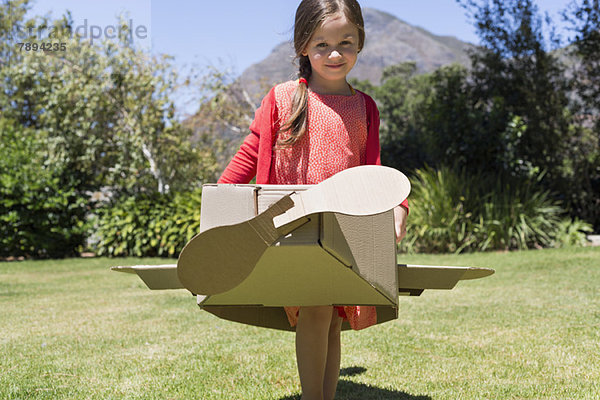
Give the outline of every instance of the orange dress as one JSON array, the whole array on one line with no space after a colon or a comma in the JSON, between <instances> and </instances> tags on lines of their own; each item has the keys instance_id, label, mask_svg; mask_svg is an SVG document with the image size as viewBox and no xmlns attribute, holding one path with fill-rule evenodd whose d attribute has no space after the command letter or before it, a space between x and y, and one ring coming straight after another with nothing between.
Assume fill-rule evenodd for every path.
<instances>
[{"instance_id":1,"label":"orange dress","mask_svg":"<svg viewBox=\"0 0 600 400\"><path fill-rule=\"evenodd\" d=\"M270 170L269 183L285 185L316 184L343 170L364 164L367 139L367 120L365 98L354 90L352 96L334 95L322 95L309 91L308 108L308 132L290 148L274 150ZM353 329L358 330L376 324L377 319L375 306L346 306L337 308L339 315L347 319ZM298 85L298 81L289 81L275 87L275 97L281 123L287 121L294 91ZM296 326L300 306L284 307L291 326Z\"/></svg>"}]
</instances>

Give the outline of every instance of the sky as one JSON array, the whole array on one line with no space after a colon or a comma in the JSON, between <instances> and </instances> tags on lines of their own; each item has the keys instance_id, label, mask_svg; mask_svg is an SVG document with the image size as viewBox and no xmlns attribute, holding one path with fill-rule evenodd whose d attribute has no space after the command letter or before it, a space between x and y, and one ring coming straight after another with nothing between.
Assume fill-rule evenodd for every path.
<instances>
[{"instance_id":1,"label":"sky","mask_svg":"<svg viewBox=\"0 0 600 400\"><path fill-rule=\"evenodd\" d=\"M133 32L140 33L133 36L134 44L155 54L168 54L174 57L174 65L182 77L189 76L193 70L202 74L206 66L215 66L220 71L227 71L230 77L236 77L248 67L266 58L279 43L292 40L294 15L300 0L31 0L32 8L29 15L49 15L53 18L59 18L69 9L73 19L75 31L92 40L100 40L111 33L118 15L124 15ZM391 14L410 24L422 27L435 34L454 36L464 41L477 44L478 40L473 26L456 0L358 0L362 7L374 8ZM183 119L196 111L198 92L181 88L172 97L175 103L177 118ZM555 21L560 21L559 12L572 0L538 0L537 4L542 12L548 12Z\"/></svg>"},{"instance_id":2,"label":"sky","mask_svg":"<svg viewBox=\"0 0 600 400\"><path fill-rule=\"evenodd\" d=\"M291 39L294 15L299 0L195 0L32 0L32 14L43 15L50 12L56 19L67 10L71 11L75 25L81 27L80 32L88 31L88 35L102 35L120 13L127 13L134 29L139 27L141 34L134 38L137 44L156 53L170 54L175 57L175 63L181 67L213 65L229 68L237 75L249 66L264 59L278 43ZM450 35L471 43L478 43L474 27L465 16L465 12L455 0L359 0L362 7L375 8L389 13L413 25L420 26L437 35ZM557 22L559 18L558 12L572 0L537 0L542 12L548 12Z\"/></svg>"}]
</instances>

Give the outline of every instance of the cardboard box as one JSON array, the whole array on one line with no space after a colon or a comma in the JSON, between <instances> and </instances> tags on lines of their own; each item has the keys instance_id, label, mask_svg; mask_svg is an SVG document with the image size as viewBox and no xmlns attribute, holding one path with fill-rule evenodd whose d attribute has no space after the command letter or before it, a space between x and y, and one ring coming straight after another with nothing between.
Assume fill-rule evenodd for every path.
<instances>
[{"instance_id":1,"label":"cardboard box","mask_svg":"<svg viewBox=\"0 0 600 400\"><path fill-rule=\"evenodd\" d=\"M372 305L378 307L378 322L383 322L397 317L398 288L393 214L391 210L381 214L370 216L350 216L334 213L318 214L267 249L248 278L230 291L210 296L197 296L200 308L226 319L262 326L291 330L282 306L335 305ZM267 185L204 185L201 214L201 232L217 226L237 223L250 219L287 194L308 189L309 185L289 186Z\"/></svg>"},{"instance_id":2,"label":"cardboard box","mask_svg":"<svg viewBox=\"0 0 600 400\"><path fill-rule=\"evenodd\" d=\"M392 210L407 198L410 192L410 183L404 174L392 168L372 165L365 165L344 170L308 189L288 190L286 195L280 195L268 208L254 216L233 224L214 227L199 234L188 242L179 255L177 271L179 279L189 291L197 294L214 296L229 291L247 283L251 274L257 275L255 269L266 251L280 239L295 231L302 225L318 218L320 214L335 213L357 216L370 216ZM227 202L226 210L235 207L230 201L242 196L232 192L231 196L222 196L220 202ZM260 187L253 203L259 208L259 199L269 196L261 194L266 187ZM216 219L223 223L218 219L222 214L218 213ZM274 189L275 194L282 189Z\"/></svg>"}]
</instances>

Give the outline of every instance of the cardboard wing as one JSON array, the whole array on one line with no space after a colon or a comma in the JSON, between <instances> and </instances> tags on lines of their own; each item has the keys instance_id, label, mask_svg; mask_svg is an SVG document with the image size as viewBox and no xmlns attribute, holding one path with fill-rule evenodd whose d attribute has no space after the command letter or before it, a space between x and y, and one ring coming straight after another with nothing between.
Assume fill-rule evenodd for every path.
<instances>
[{"instance_id":1,"label":"cardboard wing","mask_svg":"<svg viewBox=\"0 0 600 400\"><path fill-rule=\"evenodd\" d=\"M454 288L459 281L483 278L493 274L494 270L488 268L472 267L398 264L398 295L420 295L425 289L442 289L449 290ZM164 264L160 265L149 265L115 266L110 269L114 271L138 275L150 290L158 290L185 289L177 277L177 264ZM199 296L205 298L207 296Z\"/></svg>"},{"instance_id":2,"label":"cardboard wing","mask_svg":"<svg viewBox=\"0 0 600 400\"><path fill-rule=\"evenodd\" d=\"M416 265L398 264L398 294L404 296L420 296L424 290L433 289L453 289L459 281L482 278L491 275L494 271L487 268ZM209 296L197 296L199 306L209 312L221 318L237 322L258 326L283 330L294 330L289 325L285 312L282 307L251 304L234 306L228 305L210 305ZM165 265L145 265L112 267L113 271L137 274L143 281L151 290L184 289L177 276L177 264L167 264ZM398 317L395 307L377 306L378 324ZM344 323L343 329L349 329L348 325Z\"/></svg>"},{"instance_id":3,"label":"cardboard wing","mask_svg":"<svg viewBox=\"0 0 600 400\"><path fill-rule=\"evenodd\" d=\"M139 276L149 289L153 290L182 289L184 288L177 276L176 268L176 264L165 264L163 265L146 265L124 266L115 266L110 269L114 271L135 274Z\"/></svg>"}]
</instances>

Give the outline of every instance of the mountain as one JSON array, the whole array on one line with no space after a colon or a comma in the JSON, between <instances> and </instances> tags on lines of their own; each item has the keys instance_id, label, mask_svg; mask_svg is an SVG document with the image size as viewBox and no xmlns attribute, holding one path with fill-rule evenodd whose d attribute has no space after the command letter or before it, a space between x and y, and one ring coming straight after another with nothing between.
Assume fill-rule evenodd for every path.
<instances>
[{"instance_id":1,"label":"mountain","mask_svg":"<svg viewBox=\"0 0 600 400\"><path fill-rule=\"evenodd\" d=\"M416 62L418 73L430 72L444 65L457 63L468 66L470 62L467 52L473 45L450 36L438 36L431 33L422 28L411 25L390 14L375 9L365 8L363 14L365 23L366 39L365 45L354 68L348 77L368 80L375 84L379 84L383 69L388 66L408 61ZM240 80L243 87L251 94L257 96L262 96L266 89L277 83L296 78L297 66L293 64L294 58L293 44L289 42L283 42L275 47L271 53L262 61L247 68L241 75Z\"/></svg>"}]
</instances>

